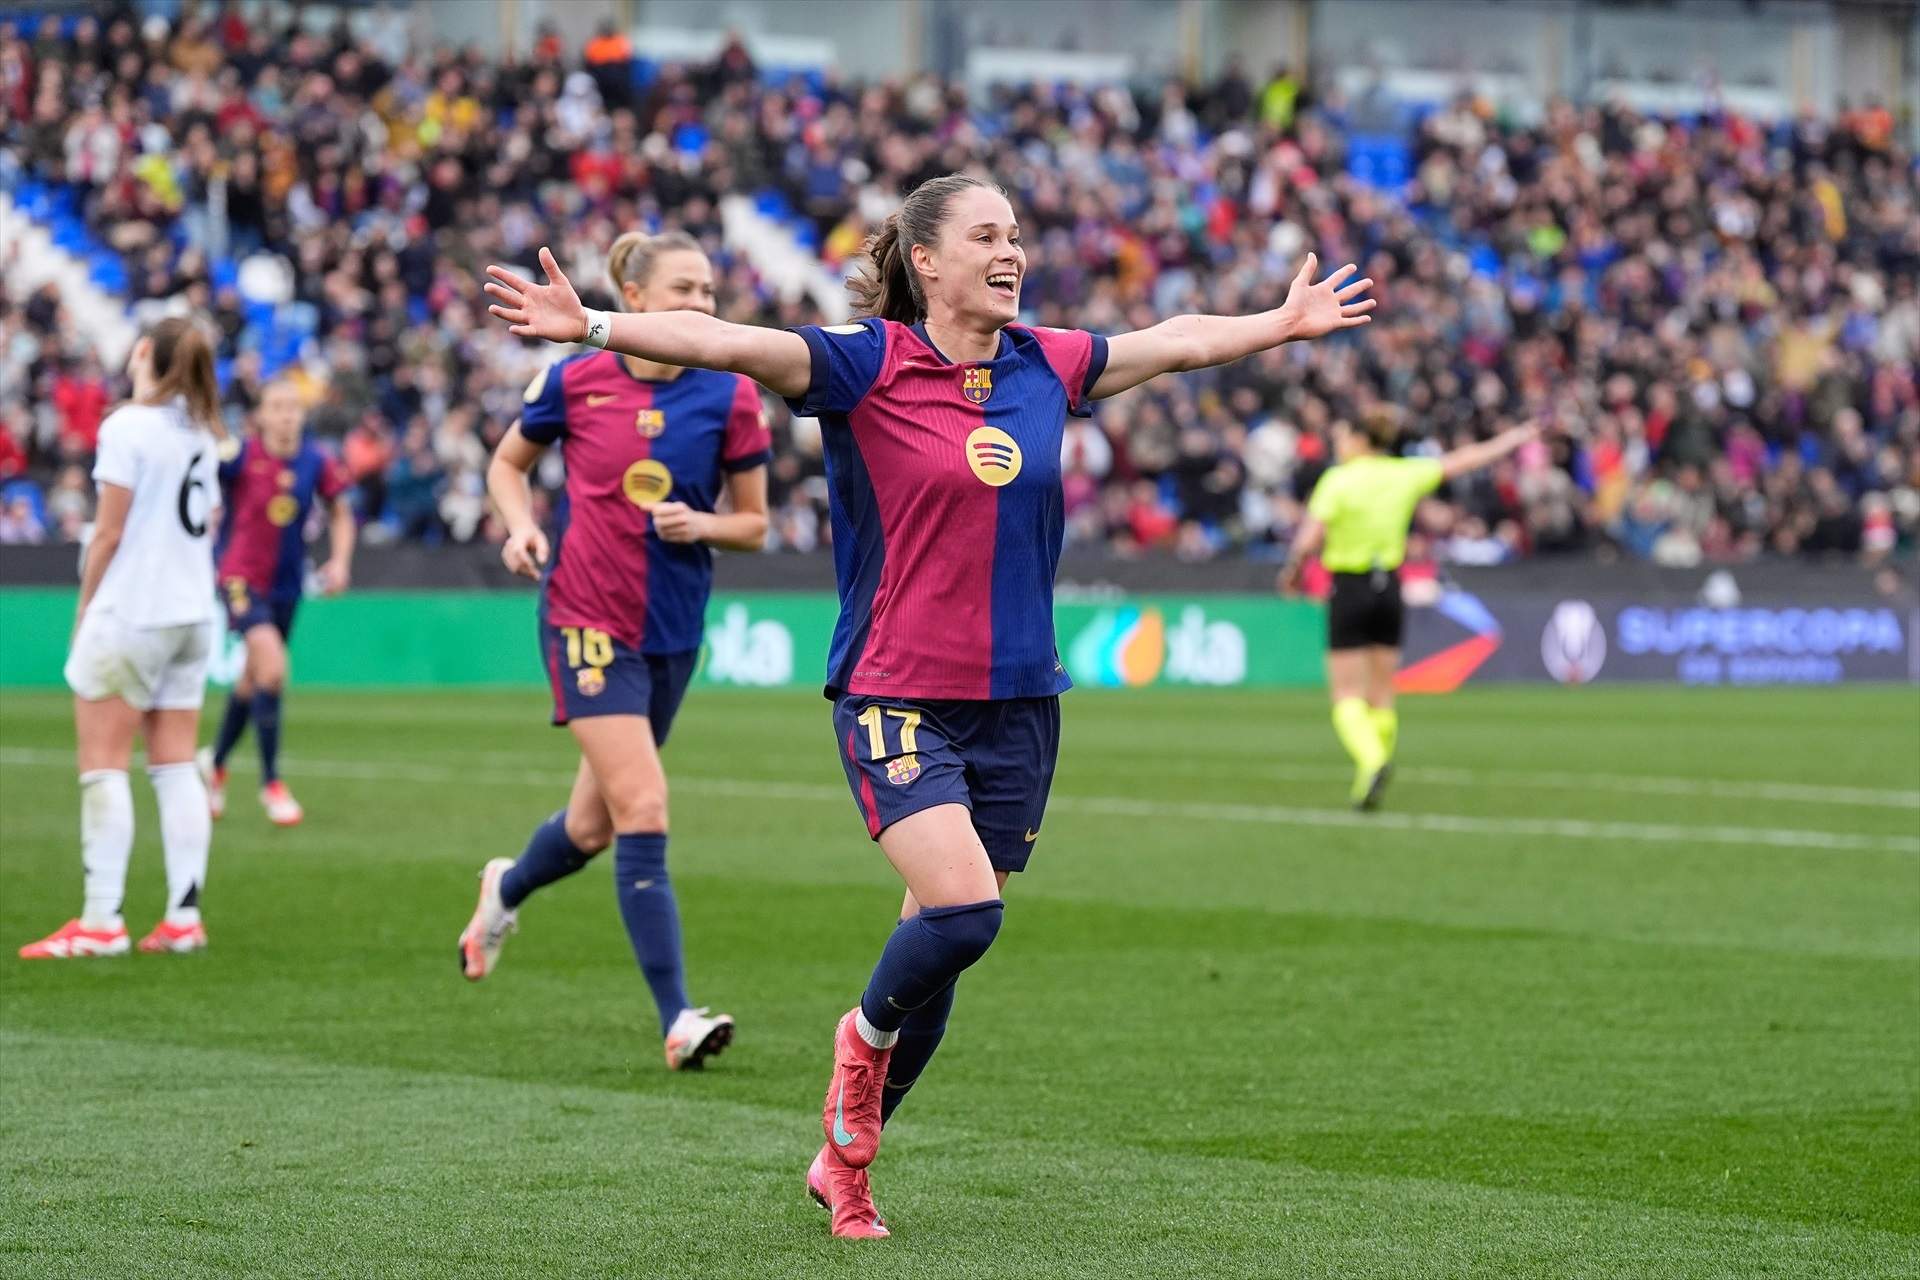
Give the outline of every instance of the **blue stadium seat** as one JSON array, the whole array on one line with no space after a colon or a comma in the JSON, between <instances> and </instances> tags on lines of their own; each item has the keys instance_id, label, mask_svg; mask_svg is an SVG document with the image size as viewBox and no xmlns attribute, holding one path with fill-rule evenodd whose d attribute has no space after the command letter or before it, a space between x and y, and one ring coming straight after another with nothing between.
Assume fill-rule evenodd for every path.
<instances>
[{"instance_id":1,"label":"blue stadium seat","mask_svg":"<svg viewBox=\"0 0 1920 1280\"><path fill-rule=\"evenodd\" d=\"M210 260L209 265L210 282L215 290L237 286L237 277L238 271L237 262L230 258L221 257Z\"/></svg>"},{"instance_id":2,"label":"blue stadium seat","mask_svg":"<svg viewBox=\"0 0 1920 1280\"><path fill-rule=\"evenodd\" d=\"M1404 138L1389 134L1354 134L1348 140L1347 166L1349 174L1361 182L1378 189L1396 191L1404 187L1411 173L1411 150Z\"/></svg>"},{"instance_id":3,"label":"blue stadium seat","mask_svg":"<svg viewBox=\"0 0 1920 1280\"><path fill-rule=\"evenodd\" d=\"M88 264L90 279L102 288L112 293L124 293L127 289L129 281L124 262L119 254L110 249L100 249L89 255Z\"/></svg>"},{"instance_id":4,"label":"blue stadium seat","mask_svg":"<svg viewBox=\"0 0 1920 1280\"><path fill-rule=\"evenodd\" d=\"M675 149L685 155L697 155L705 149L709 138L708 130L702 125L688 121L676 127L672 141Z\"/></svg>"}]
</instances>

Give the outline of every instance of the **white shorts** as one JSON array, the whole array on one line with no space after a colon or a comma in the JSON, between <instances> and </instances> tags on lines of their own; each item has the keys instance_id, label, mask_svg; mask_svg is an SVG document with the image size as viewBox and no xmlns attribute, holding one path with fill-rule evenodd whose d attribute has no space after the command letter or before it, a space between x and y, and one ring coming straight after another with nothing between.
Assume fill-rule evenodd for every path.
<instances>
[{"instance_id":1,"label":"white shorts","mask_svg":"<svg viewBox=\"0 0 1920 1280\"><path fill-rule=\"evenodd\" d=\"M213 646L213 621L149 628L129 626L111 613L90 608L83 618L64 669L66 683L79 697L93 701L117 696L141 711L199 709L203 704L206 674Z\"/></svg>"}]
</instances>

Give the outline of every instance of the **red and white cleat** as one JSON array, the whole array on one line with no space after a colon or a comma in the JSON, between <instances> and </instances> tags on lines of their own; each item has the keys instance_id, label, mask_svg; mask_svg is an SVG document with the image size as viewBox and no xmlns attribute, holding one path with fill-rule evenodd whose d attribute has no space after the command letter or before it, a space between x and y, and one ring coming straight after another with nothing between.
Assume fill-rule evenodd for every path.
<instances>
[{"instance_id":1,"label":"red and white cleat","mask_svg":"<svg viewBox=\"0 0 1920 1280\"><path fill-rule=\"evenodd\" d=\"M506 936L517 929L517 913L505 907L499 892L499 881L504 872L514 865L514 859L501 857L486 862L480 875L480 893L475 910L459 940L459 959L463 974L469 981L478 981L487 977L496 964Z\"/></svg>"},{"instance_id":2,"label":"red and white cleat","mask_svg":"<svg viewBox=\"0 0 1920 1280\"><path fill-rule=\"evenodd\" d=\"M260 801L270 822L277 826L288 827L300 825L305 813L282 779L277 779L263 786L260 793Z\"/></svg>"},{"instance_id":3,"label":"red and white cleat","mask_svg":"<svg viewBox=\"0 0 1920 1280\"><path fill-rule=\"evenodd\" d=\"M706 1007L685 1009L677 1016L665 1039L664 1049L666 1063L669 1070L698 1070L704 1067L707 1058L719 1055L731 1042L735 1028L734 1019L728 1014L711 1015Z\"/></svg>"},{"instance_id":4,"label":"red and white cleat","mask_svg":"<svg viewBox=\"0 0 1920 1280\"><path fill-rule=\"evenodd\" d=\"M215 764L212 749L203 747L196 753L196 763L207 792L210 815L215 821L223 817L226 805L226 784L228 773L227 768Z\"/></svg>"},{"instance_id":5,"label":"red and white cleat","mask_svg":"<svg viewBox=\"0 0 1920 1280\"><path fill-rule=\"evenodd\" d=\"M823 1105L823 1130L829 1143L841 1161L855 1169L865 1168L877 1154L881 1133L881 1107L886 1068L892 1049L874 1049L860 1035L855 1024L859 1011L857 1007L842 1017L835 1032L835 1065Z\"/></svg>"},{"instance_id":6,"label":"red and white cleat","mask_svg":"<svg viewBox=\"0 0 1920 1280\"><path fill-rule=\"evenodd\" d=\"M163 919L138 944L138 950L143 953L167 953L182 954L206 949L208 943L207 935L202 923L198 922L184 925L176 925Z\"/></svg>"},{"instance_id":7,"label":"red and white cleat","mask_svg":"<svg viewBox=\"0 0 1920 1280\"><path fill-rule=\"evenodd\" d=\"M47 937L20 948L18 954L22 959L59 959L125 955L130 949L129 936L123 924L104 929L88 927L78 918L69 921Z\"/></svg>"},{"instance_id":8,"label":"red and white cleat","mask_svg":"<svg viewBox=\"0 0 1920 1280\"><path fill-rule=\"evenodd\" d=\"M832 1235L842 1238L887 1238L890 1233L873 1202L867 1170L851 1168L836 1156L830 1142L816 1156L807 1174L807 1186L810 1197L831 1215Z\"/></svg>"}]
</instances>

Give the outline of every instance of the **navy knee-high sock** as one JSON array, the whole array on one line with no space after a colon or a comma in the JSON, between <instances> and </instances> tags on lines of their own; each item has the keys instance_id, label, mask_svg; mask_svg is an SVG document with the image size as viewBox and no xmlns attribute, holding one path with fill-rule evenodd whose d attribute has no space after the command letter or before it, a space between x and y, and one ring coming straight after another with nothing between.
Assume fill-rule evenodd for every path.
<instances>
[{"instance_id":1,"label":"navy knee-high sock","mask_svg":"<svg viewBox=\"0 0 1920 1280\"><path fill-rule=\"evenodd\" d=\"M898 1038L889 1059L882 1097L881 1117L883 1126L906 1096L930 1061L944 1036L958 980L950 983L925 1004L908 1014L898 1029Z\"/></svg>"},{"instance_id":2,"label":"navy knee-high sock","mask_svg":"<svg viewBox=\"0 0 1920 1280\"><path fill-rule=\"evenodd\" d=\"M676 901L666 869L666 833L623 833L617 836L615 855L616 887L620 909L636 958L657 1004L663 1037L680 1011L692 1005L685 988L680 928Z\"/></svg>"},{"instance_id":3,"label":"navy knee-high sock","mask_svg":"<svg viewBox=\"0 0 1920 1280\"><path fill-rule=\"evenodd\" d=\"M565 810L556 813L534 830L519 858L500 878L499 891L504 904L510 910L515 909L535 890L572 874L586 865L592 855L577 848L568 836L565 827Z\"/></svg>"},{"instance_id":4,"label":"navy knee-high sock","mask_svg":"<svg viewBox=\"0 0 1920 1280\"><path fill-rule=\"evenodd\" d=\"M860 1003L868 1023L881 1032L899 1030L908 1014L928 1004L966 969L986 953L998 931L1004 911L1003 901L997 899L946 907L923 908L918 915L899 924L889 938Z\"/></svg>"},{"instance_id":5,"label":"navy knee-high sock","mask_svg":"<svg viewBox=\"0 0 1920 1280\"><path fill-rule=\"evenodd\" d=\"M230 692L225 711L215 742L213 755L216 766L224 766L230 754L246 730L251 713L251 695L244 697L236 692Z\"/></svg>"},{"instance_id":6,"label":"navy knee-high sock","mask_svg":"<svg viewBox=\"0 0 1920 1280\"><path fill-rule=\"evenodd\" d=\"M252 715L261 761L261 780L263 786L278 779L277 761L280 742L281 712L281 694L276 691L259 690L254 694L252 702Z\"/></svg>"}]
</instances>

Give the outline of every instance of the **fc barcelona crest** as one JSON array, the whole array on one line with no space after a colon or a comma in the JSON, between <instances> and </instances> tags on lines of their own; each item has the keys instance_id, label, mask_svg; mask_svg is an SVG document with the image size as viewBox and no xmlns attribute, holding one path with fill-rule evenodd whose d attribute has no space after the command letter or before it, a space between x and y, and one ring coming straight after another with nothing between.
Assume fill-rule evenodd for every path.
<instances>
[{"instance_id":1,"label":"fc barcelona crest","mask_svg":"<svg viewBox=\"0 0 1920 1280\"><path fill-rule=\"evenodd\" d=\"M992 393L992 382L991 369L983 366L970 366L965 369L963 375L963 392L968 399L975 403L985 403Z\"/></svg>"},{"instance_id":2,"label":"fc barcelona crest","mask_svg":"<svg viewBox=\"0 0 1920 1280\"><path fill-rule=\"evenodd\" d=\"M599 669L594 667L588 667L578 670L576 677L578 690L584 696L593 697L602 693L606 686L605 674Z\"/></svg>"},{"instance_id":3,"label":"fc barcelona crest","mask_svg":"<svg viewBox=\"0 0 1920 1280\"><path fill-rule=\"evenodd\" d=\"M887 778L889 783L896 786L904 786L915 780L921 774L921 767L915 754L906 754L887 761Z\"/></svg>"},{"instance_id":4,"label":"fc barcelona crest","mask_svg":"<svg viewBox=\"0 0 1920 1280\"><path fill-rule=\"evenodd\" d=\"M646 438L656 438L665 432L666 418L663 410L655 408L644 408L637 411L635 425L639 433Z\"/></svg>"}]
</instances>

